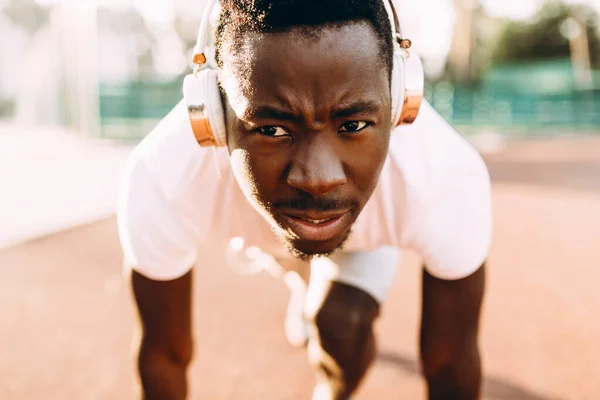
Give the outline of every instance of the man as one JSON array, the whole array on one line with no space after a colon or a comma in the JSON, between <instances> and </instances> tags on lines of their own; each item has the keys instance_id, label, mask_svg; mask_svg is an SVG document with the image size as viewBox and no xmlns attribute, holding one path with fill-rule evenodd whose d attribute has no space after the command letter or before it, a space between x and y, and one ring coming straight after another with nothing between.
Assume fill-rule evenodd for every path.
<instances>
[{"instance_id":1,"label":"man","mask_svg":"<svg viewBox=\"0 0 600 400\"><path fill-rule=\"evenodd\" d=\"M242 238L247 246L258 247L284 264L312 264L305 317L309 326L308 351L318 377L314 399L347 399L355 391L374 358L376 349L373 325L393 279L398 259L392 248L413 248L424 260L422 298L421 358L429 399L479 399L481 374L478 344L479 315L484 289L484 264L491 241L490 179L480 156L425 102L414 124L392 130L390 81L393 51L390 23L382 0L297 0L279 1L223 0L216 40L216 52L227 136L227 150L202 149L194 140L186 107L180 103L135 150L129 161L120 198L119 229L143 330L139 347L139 372L144 399L185 399L187 391L186 371L192 357L193 344L190 307L192 268L203 268L203 248L224 252L231 238Z\"/></svg>"}]
</instances>

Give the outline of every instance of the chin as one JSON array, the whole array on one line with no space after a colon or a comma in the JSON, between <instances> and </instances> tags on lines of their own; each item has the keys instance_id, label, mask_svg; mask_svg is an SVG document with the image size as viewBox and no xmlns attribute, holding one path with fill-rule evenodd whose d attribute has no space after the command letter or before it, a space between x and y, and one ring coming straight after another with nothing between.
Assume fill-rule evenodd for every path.
<instances>
[{"instance_id":1,"label":"chin","mask_svg":"<svg viewBox=\"0 0 600 400\"><path fill-rule=\"evenodd\" d=\"M305 261L309 261L317 257L326 257L342 250L350 234L350 230L348 230L341 239L335 239L323 242L319 242L301 241L296 238L286 237L280 237L283 243L294 257L301 259Z\"/></svg>"}]
</instances>

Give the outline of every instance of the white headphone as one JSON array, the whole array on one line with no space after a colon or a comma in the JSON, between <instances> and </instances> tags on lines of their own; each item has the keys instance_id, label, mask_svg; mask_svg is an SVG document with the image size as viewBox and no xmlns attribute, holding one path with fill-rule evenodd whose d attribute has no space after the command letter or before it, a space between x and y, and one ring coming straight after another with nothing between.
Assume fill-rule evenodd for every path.
<instances>
[{"instance_id":1,"label":"white headphone","mask_svg":"<svg viewBox=\"0 0 600 400\"><path fill-rule=\"evenodd\" d=\"M214 58L214 48L209 48L209 40L211 36L210 23L212 14L218 4L218 0L210 0L205 9L199 31L197 43L194 49L193 61L197 66L193 73L185 77L183 87L183 93L188 109L193 132L198 143L203 147L214 146L226 146L226 134L224 114L217 78L217 67ZM388 0L385 4L391 22L394 41L394 53L391 90L392 100L392 128L404 124L410 124L416 119L422 102L424 86L424 75L423 68L420 58L409 50L412 44L410 40L402 37L398 17L392 0Z\"/></svg>"}]
</instances>

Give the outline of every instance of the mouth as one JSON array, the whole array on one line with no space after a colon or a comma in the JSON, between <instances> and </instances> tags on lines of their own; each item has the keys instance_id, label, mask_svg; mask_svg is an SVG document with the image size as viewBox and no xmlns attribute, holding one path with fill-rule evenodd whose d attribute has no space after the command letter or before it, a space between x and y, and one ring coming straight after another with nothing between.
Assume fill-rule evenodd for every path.
<instances>
[{"instance_id":1,"label":"mouth","mask_svg":"<svg viewBox=\"0 0 600 400\"><path fill-rule=\"evenodd\" d=\"M350 209L342 211L336 210L335 212L287 211L280 214L284 227L292 231L300 241L328 241L343 235L350 227L352 220Z\"/></svg>"}]
</instances>

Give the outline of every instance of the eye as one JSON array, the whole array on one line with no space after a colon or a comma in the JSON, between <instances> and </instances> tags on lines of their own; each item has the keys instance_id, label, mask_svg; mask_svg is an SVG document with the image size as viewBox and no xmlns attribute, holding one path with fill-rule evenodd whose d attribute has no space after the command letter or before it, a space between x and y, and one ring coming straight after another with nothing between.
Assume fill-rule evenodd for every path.
<instances>
[{"instance_id":1,"label":"eye","mask_svg":"<svg viewBox=\"0 0 600 400\"><path fill-rule=\"evenodd\" d=\"M355 133L360 131L367 127L369 123L365 121L348 121L343 124L340 128L339 132L350 133Z\"/></svg>"},{"instance_id":2,"label":"eye","mask_svg":"<svg viewBox=\"0 0 600 400\"><path fill-rule=\"evenodd\" d=\"M265 126L263 127L257 128L257 132L265 136L272 137L281 137L289 135L289 132L288 132L283 128L279 126Z\"/></svg>"}]
</instances>

